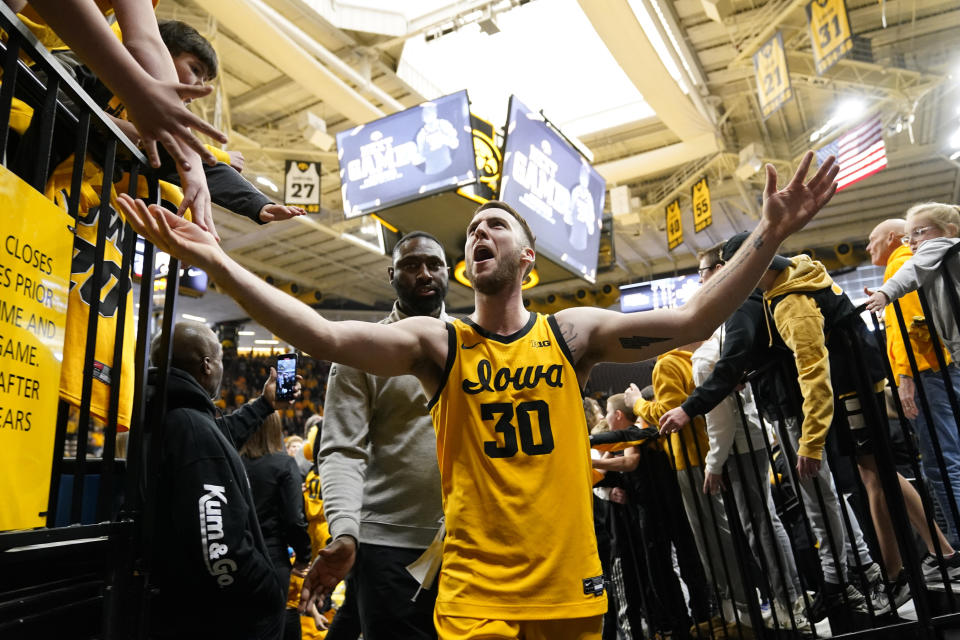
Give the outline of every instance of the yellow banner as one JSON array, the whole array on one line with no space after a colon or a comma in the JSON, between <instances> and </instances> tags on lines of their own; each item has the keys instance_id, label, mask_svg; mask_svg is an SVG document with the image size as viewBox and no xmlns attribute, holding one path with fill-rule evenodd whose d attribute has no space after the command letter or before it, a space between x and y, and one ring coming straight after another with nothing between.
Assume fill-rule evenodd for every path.
<instances>
[{"instance_id":1,"label":"yellow banner","mask_svg":"<svg viewBox=\"0 0 960 640\"><path fill-rule=\"evenodd\" d=\"M852 48L852 36L844 0L813 0L805 7L811 34L811 40L817 74L822 74L834 64Z\"/></svg>"},{"instance_id":2,"label":"yellow banner","mask_svg":"<svg viewBox=\"0 0 960 640\"><path fill-rule=\"evenodd\" d=\"M6 169L0 165L0 263L0 496L0 530L24 529L45 526L58 401L58 389L63 351L73 238L70 228L72 218Z\"/></svg>"},{"instance_id":3,"label":"yellow banner","mask_svg":"<svg viewBox=\"0 0 960 640\"><path fill-rule=\"evenodd\" d=\"M779 31L753 55L753 60L759 100L762 115L765 119L793 97L791 84L782 39L782 35Z\"/></svg>"},{"instance_id":4,"label":"yellow banner","mask_svg":"<svg viewBox=\"0 0 960 640\"><path fill-rule=\"evenodd\" d=\"M704 176L692 186L691 193L695 232L699 232L712 224L712 209L707 176Z\"/></svg>"},{"instance_id":5,"label":"yellow banner","mask_svg":"<svg viewBox=\"0 0 960 640\"><path fill-rule=\"evenodd\" d=\"M683 242L683 232L679 199L676 199L666 207L666 227L668 250L672 250Z\"/></svg>"}]
</instances>

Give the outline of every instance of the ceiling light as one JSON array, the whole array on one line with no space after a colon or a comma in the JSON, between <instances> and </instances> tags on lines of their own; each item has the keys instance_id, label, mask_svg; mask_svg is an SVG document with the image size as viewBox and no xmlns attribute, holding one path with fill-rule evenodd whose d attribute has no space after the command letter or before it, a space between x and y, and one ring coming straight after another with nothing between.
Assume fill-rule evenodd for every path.
<instances>
[{"instance_id":1,"label":"ceiling light","mask_svg":"<svg viewBox=\"0 0 960 640\"><path fill-rule=\"evenodd\" d=\"M959 129L953 133L949 139L949 145L953 148L960 148L960 129Z\"/></svg>"},{"instance_id":2,"label":"ceiling light","mask_svg":"<svg viewBox=\"0 0 960 640\"><path fill-rule=\"evenodd\" d=\"M237 335L242 336L251 336L255 335L255 331L239 331L238 330Z\"/></svg>"},{"instance_id":3,"label":"ceiling light","mask_svg":"<svg viewBox=\"0 0 960 640\"><path fill-rule=\"evenodd\" d=\"M184 319L204 323L206 323L207 319L203 317L193 315L185 313L180 314Z\"/></svg>"},{"instance_id":4,"label":"ceiling light","mask_svg":"<svg viewBox=\"0 0 960 640\"><path fill-rule=\"evenodd\" d=\"M861 117L866 110L866 105L863 100L854 98L845 100L839 105L831 119L836 124L855 120Z\"/></svg>"},{"instance_id":5,"label":"ceiling light","mask_svg":"<svg viewBox=\"0 0 960 640\"><path fill-rule=\"evenodd\" d=\"M279 344L279 340L277 340L256 339L258 340L254 340L255 345L256 344L271 345L275 345Z\"/></svg>"},{"instance_id":6,"label":"ceiling light","mask_svg":"<svg viewBox=\"0 0 960 640\"><path fill-rule=\"evenodd\" d=\"M278 186L273 182L267 178L263 176L256 176L256 182L261 185L272 190L277 193L280 191Z\"/></svg>"}]
</instances>

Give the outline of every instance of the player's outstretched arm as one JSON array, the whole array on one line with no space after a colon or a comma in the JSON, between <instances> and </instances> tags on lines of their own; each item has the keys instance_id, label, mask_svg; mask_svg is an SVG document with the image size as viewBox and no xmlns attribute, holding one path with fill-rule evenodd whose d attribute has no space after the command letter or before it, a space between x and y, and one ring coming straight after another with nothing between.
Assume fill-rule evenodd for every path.
<instances>
[{"instance_id":1,"label":"player's outstretched arm","mask_svg":"<svg viewBox=\"0 0 960 640\"><path fill-rule=\"evenodd\" d=\"M225 292L241 304L254 320L291 344L315 357L345 364L378 375L388 376L414 374L422 381L429 396L435 390L447 355L447 332L445 324L438 319L421 317L387 325L348 321L330 322L303 303L271 286L230 258L211 235L196 225L156 205L147 206L123 193L118 199L120 208L135 230L158 248L183 261L206 271Z\"/></svg>"},{"instance_id":2,"label":"player's outstretched arm","mask_svg":"<svg viewBox=\"0 0 960 640\"><path fill-rule=\"evenodd\" d=\"M777 191L777 174L773 165L767 165L762 220L731 261L713 277L683 307L630 314L585 307L566 309L555 315L574 358L581 379L598 362L630 362L648 359L675 347L704 339L744 301L767 269L780 244L787 236L803 227L832 197L836 190L835 178L839 168L831 155L810 180L803 182L813 158L813 152L806 152L792 180L782 189Z\"/></svg>"}]
</instances>

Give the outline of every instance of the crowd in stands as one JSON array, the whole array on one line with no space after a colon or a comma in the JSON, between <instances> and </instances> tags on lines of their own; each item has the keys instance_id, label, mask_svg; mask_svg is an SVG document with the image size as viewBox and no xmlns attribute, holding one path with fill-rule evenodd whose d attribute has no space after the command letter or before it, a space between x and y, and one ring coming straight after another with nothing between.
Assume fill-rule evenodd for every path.
<instances>
[{"instance_id":1,"label":"crowd in stands","mask_svg":"<svg viewBox=\"0 0 960 640\"><path fill-rule=\"evenodd\" d=\"M270 367L276 367L276 357L244 355L225 356L223 380L219 399L215 403L221 410L228 411L235 410L249 400L260 395L264 381L269 375ZM331 363L300 356L297 373L302 376L302 396L295 402L294 406L281 412L283 436L304 436L306 422L314 415L322 415L326 385Z\"/></svg>"}]
</instances>

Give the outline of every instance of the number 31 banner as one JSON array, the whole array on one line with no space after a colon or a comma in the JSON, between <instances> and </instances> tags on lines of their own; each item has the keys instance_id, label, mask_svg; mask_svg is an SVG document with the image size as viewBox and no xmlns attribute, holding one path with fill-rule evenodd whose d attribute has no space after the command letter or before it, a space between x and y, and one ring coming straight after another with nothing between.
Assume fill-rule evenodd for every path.
<instances>
[{"instance_id":1,"label":"number 31 banner","mask_svg":"<svg viewBox=\"0 0 960 640\"><path fill-rule=\"evenodd\" d=\"M303 207L309 213L318 213L320 209L320 166L318 162L306 161L286 160L285 172L284 204Z\"/></svg>"},{"instance_id":2,"label":"number 31 banner","mask_svg":"<svg viewBox=\"0 0 960 640\"><path fill-rule=\"evenodd\" d=\"M778 31L770 40L760 47L753 57L760 107L764 120L768 117L793 97L791 84L783 45L782 34Z\"/></svg>"},{"instance_id":3,"label":"number 31 banner","mask_svg":"<svg viewBox=\"0 0 960 640\"><path fill-rule=\"evenodd\" d=\"M811 34L811 40L817 74L821 75L849 51L852 47L851 31L844 0L813 0L805 7Z\"/></svg>"}]
</instances>

